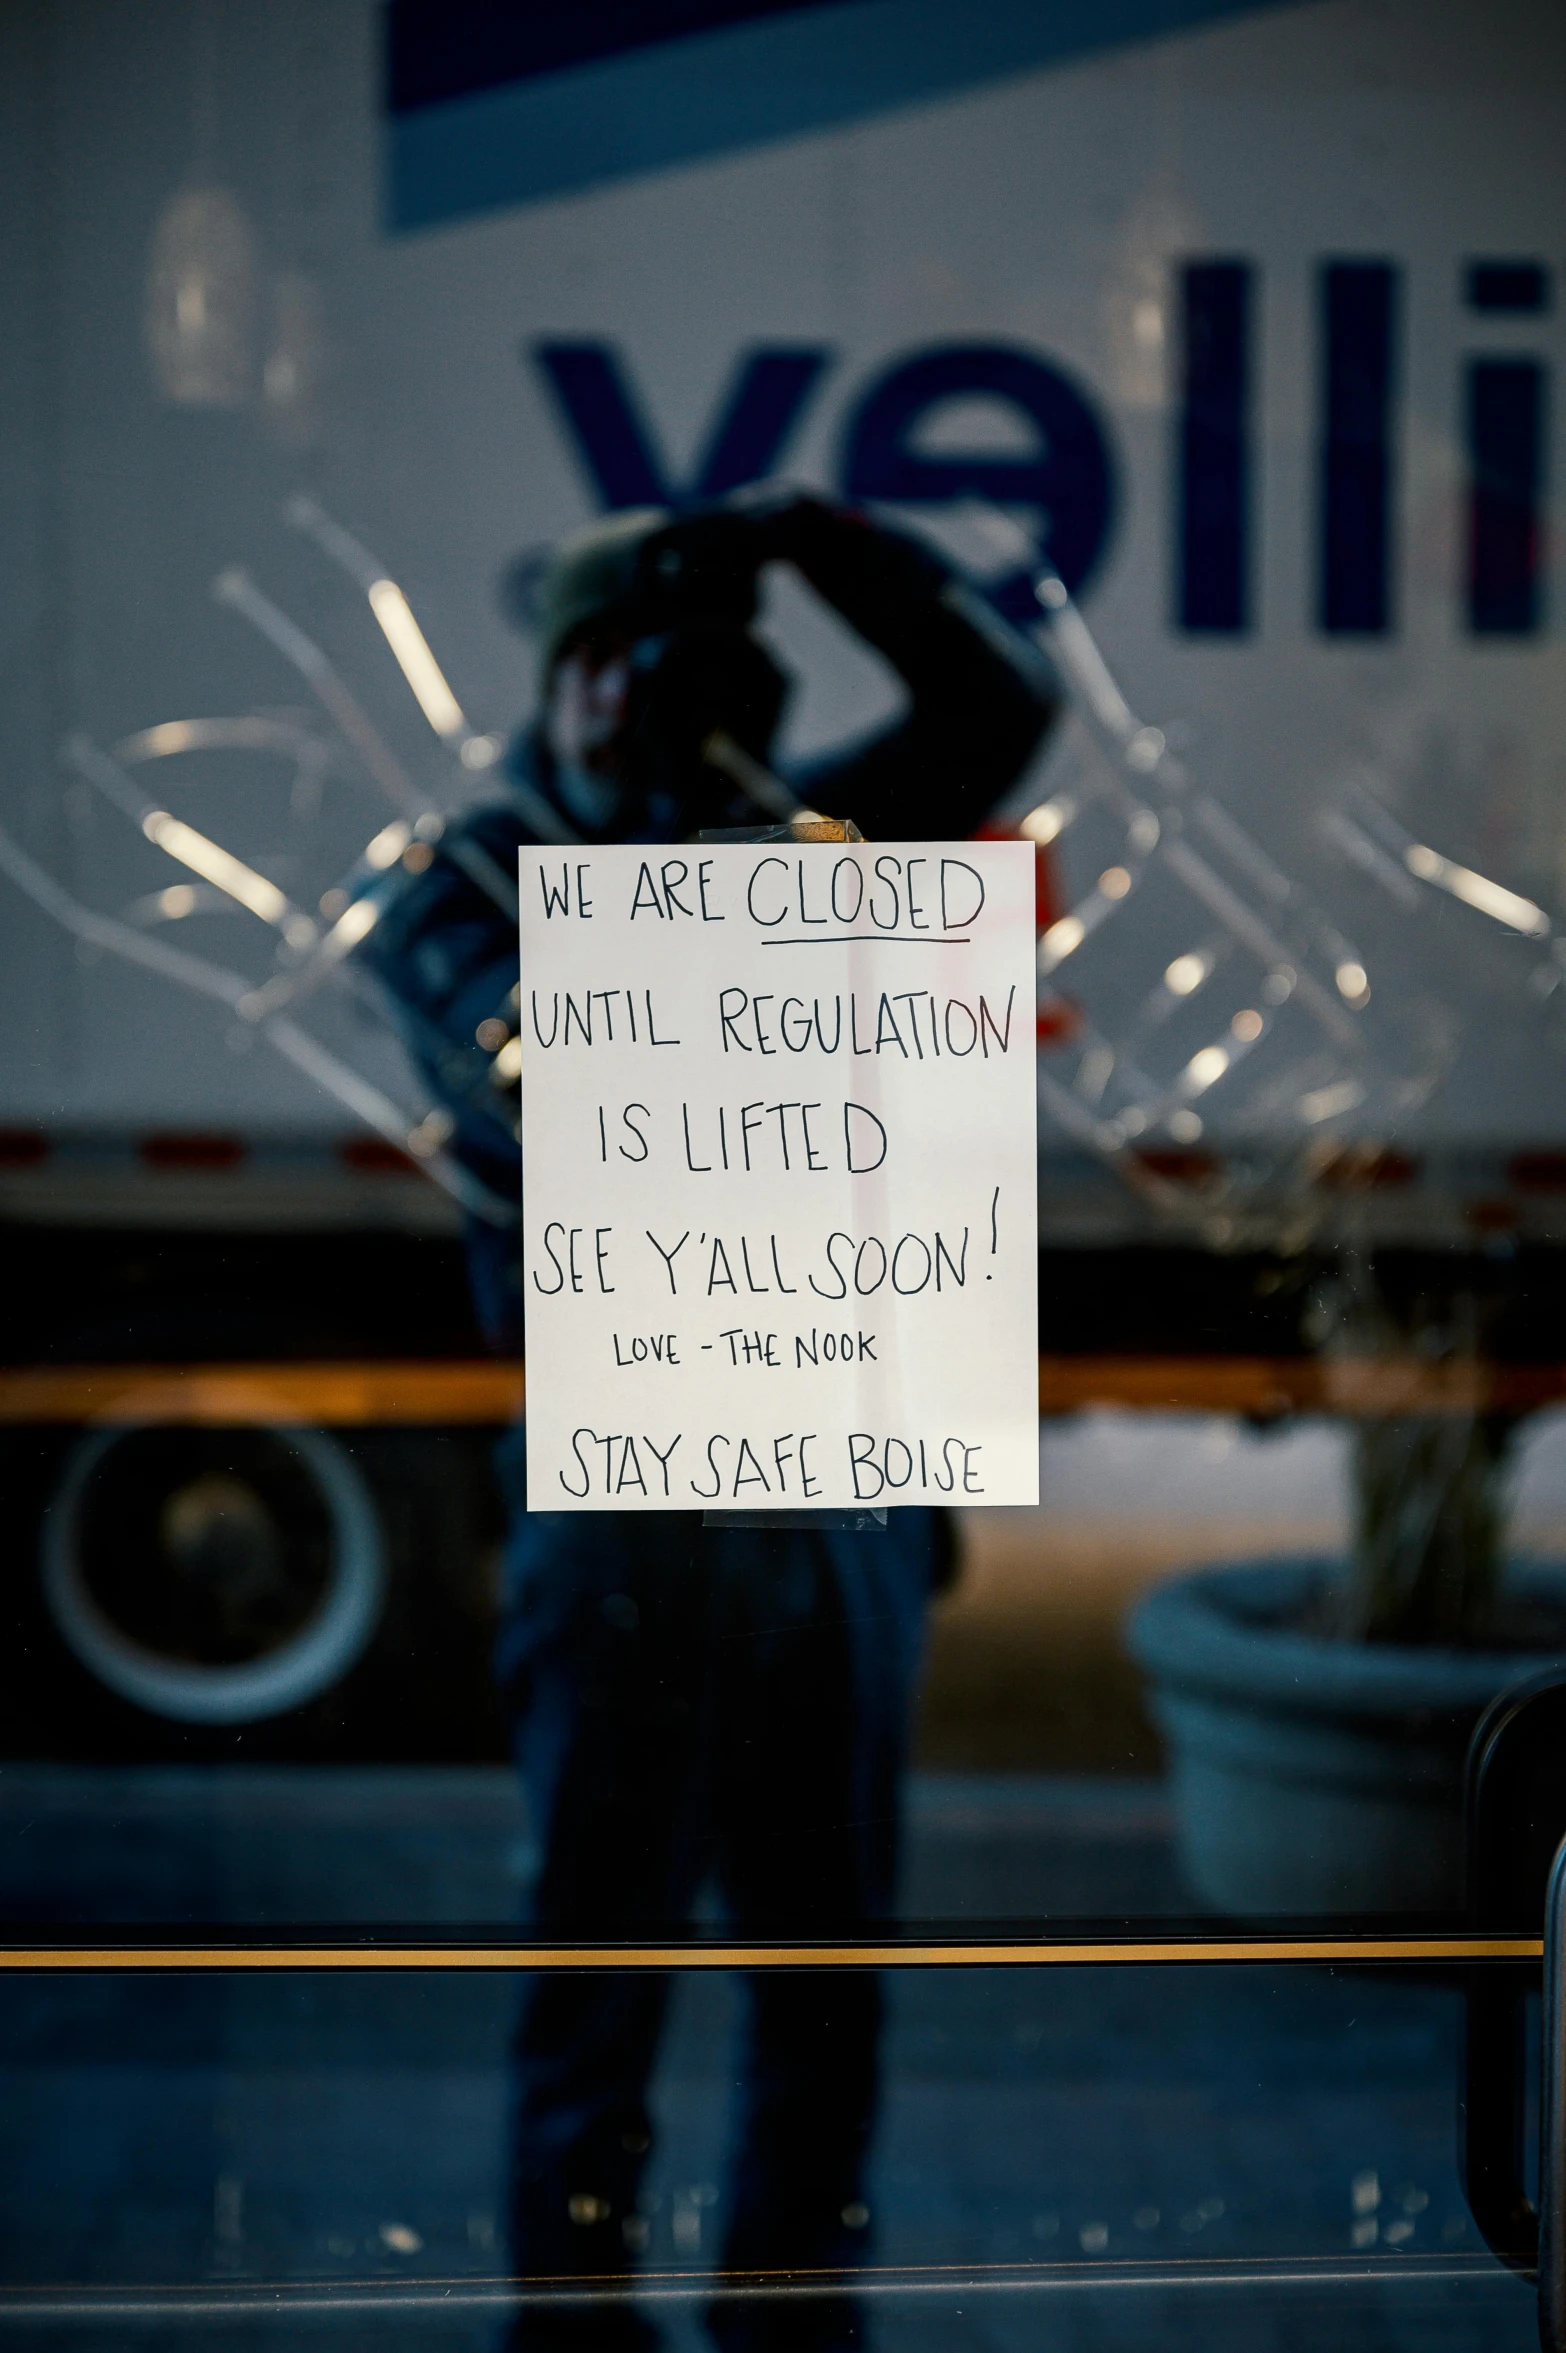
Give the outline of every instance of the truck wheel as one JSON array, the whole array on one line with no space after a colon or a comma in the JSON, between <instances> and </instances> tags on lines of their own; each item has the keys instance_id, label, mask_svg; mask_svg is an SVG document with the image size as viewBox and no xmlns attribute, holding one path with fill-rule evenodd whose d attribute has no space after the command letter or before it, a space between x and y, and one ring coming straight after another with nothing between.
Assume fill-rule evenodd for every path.
<instances>
[{"instance_id":1,"label":"truck wheel","mask_svg":"<svg viewBox=\"0 0 1566 2353\"><path fill-rule=\"evenodd\" d=\"M383 1535L368 1486L342 1446L318 1428L279 1424L229 1429L163 1425L89 1432L69 1455L41 1528L41 1582L49 1614L76 1659L114 1693L157 1717L190 1724L233 1725L255 1722L300 1707L339 1683L365 1652L381 1617L386 1583Z\"/></svg>"}]
</instances>

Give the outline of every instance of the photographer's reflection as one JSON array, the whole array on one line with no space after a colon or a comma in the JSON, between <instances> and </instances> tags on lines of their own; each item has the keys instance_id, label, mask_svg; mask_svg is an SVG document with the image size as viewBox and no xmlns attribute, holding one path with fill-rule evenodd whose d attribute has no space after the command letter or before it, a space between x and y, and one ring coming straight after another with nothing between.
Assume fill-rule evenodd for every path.
<instances>
[{"instance_id":1,"label":"photographer's reflection","mask_svg":"<svg viewBox=\"0 0 1566 2353\"><path fill-rule=\"evenodd\" d=\"M940 1526L928 1511L893 1511L884 1530L703 1528L699 1516L528 1513L519 1431L500 1450L512 1519L499 1663L540 1852L530 1926L542 1938L636 1940L681 1933L709 1876L736 1934L830 1939L869 1930L892 1915L901 1768ZM757 819L734 788L768 761L787 683L753 628L761 568L785 561L901 675L909 708L882 734L790 781L813 805L854 817L871 839L937 838L969 830L1024 771L1055 712L1040 666L932 556L899 536L808 496L778 495L673 520L652 510L610 518L565 545L541 581L542 717L511 756L509 798L463 822L388 910L363 951L403 1007L408 1045L455 1117L452 1147L493 1194L517 1189L514 1103L467 1075L475 1039L504 1075L515 1000L517 938L483 872L515 875L517 846L534 840L669 841ZM876 2100L881 1988L873 1971L805 1969L751 1975L735 2144L710 2326L723 2347L855 2345L860 2319L842 2284L865 2259L871 2226L864 2171ZM530 1980L515 2045L512 2254L524 2291L518 2343L629 2346L655 2341L651 2324L612 2288L634 2270L651 2236L641 2200L653 2133L646 2099L670 1988L666 1974L598 1969ZM498 1346L521 1343L515 1237L474 1222L469 1252L479 1310ZM548 2290L604 2282L605 2297L565 2305Z\"/></svg>"},{"instance_id":2,"label":"photographer's reflection","mask_svg":"<svg viewBox=\"0 0 1566 2353\"><path fill-rule=\"evenodd\" d=\"M501 1662L542 1855L528 1926L543 1938L659 1939L683 1926L708 1873L736 1934L836 1939L886 1921L892 1911L901 1767L933 1557L930 1513L909 1511L875 1534L703 1530L697 1517L535 1516L517 1523ZM863 2260L869 2219L864 2169L876 2098L880 1987L875 1972L799 1969L750 1975L733 2162L718 2261L729 2275L794 2275L817 2289ZM652 2138L646 2092L672 1983L662 1972L595 1972L532 1979L518 2030L512 2199L513 2254L524 2279L619 2275L648 2242L640 2196ZM766 2344L781 2321L753 2292L714 2307L713 2332L726 2348ZM847 2308L817 2294L788 2318L789 2344L854 2343ZM640 2342L638 2324L599 2317L593 2343Z\"/></svg>"}]
</instances>

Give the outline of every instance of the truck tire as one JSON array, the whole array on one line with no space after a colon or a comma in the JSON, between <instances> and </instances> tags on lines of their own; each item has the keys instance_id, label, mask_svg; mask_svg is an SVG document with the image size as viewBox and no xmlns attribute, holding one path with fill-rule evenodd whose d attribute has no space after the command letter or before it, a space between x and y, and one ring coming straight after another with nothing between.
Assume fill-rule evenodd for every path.
<instances>
[{"instance_id":1,"label":"truck tire","mask_svg":"<svg viewBox=\"0 0 1566 2353\"><path fill-rule=\"evenodd\" d=\"M366 1480L341 1444L321 1429L277 1424L241 1430L138 1428L91 1431L76 1441L40 1527L41 1583L50 1618L75 1658L108 1689L151 1715L182 1724L247 1725L300 1708L342 1682L369 1648L382 1614L386 1585L385 1547L379 1515Z\"/></svg>"}]
</instances>

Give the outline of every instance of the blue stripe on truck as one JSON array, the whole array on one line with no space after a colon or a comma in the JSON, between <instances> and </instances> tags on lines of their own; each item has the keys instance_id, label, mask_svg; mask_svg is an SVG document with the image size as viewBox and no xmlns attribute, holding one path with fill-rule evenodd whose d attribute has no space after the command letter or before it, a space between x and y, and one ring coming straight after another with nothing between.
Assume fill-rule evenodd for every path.
<instances>
[{"instance_id":1,"label":"blue stripe on truck","mask_svg":"<svg viewBox=\"0 0 1566 2353\"><path fill-rule=\"evenodd\" d=\"M677 0L668 8L593 0L573 11L497 7L496 0L446 0L437 37L430 0L402 0L386 12L387 225L403 232L841 125L1119 46L1155 40L1205 23L1288 4L1288 0L858 0L798 0L784 7L754 0Z\"/></svg>"}]
</instances>

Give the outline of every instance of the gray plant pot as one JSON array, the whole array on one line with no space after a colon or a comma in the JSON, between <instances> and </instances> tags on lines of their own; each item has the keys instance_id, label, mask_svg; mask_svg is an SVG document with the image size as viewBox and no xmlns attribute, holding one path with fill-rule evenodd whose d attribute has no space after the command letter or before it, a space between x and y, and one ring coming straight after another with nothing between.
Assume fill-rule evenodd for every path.
<instances>
[{"instance_id":1,"label":"gray plant pot","mask_svg":"<svg viewBox=\"0 0 1566 2353\"><path fill-rule=\"evenodd\" d=\"M1202 1902L1230 1914L1451 1914L1462 1900L1462 1783L1468 1741L1482 1709L1506 1687L1554 1663L1566 1669L1566 1655L1532 1650L1466 1651L1333 1641L1291 1630L1334 1563L1320 1558L1279 1558L1197 1572L1162 1585L1143 1598L1129 1620L1129 1648L1150 1679L1153 1711L1168 1743L1183 1870ZM1514 1570L1511 1590L1566 1601L1566 1569Z\"/></svg>"}]
</instances>

